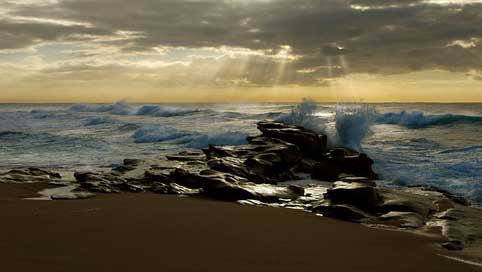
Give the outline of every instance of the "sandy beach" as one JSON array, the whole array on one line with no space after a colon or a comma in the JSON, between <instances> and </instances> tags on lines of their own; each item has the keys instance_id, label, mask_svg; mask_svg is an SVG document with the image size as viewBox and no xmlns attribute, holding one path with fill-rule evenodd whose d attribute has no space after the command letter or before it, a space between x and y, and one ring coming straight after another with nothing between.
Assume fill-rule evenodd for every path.
<instances>
[{"instance_id":1,"label":"sandy beach","mask_svg":"<svg viewBox=\"0 0 482 272\"><path fill-rule=\"evenodd\" d=\"M0 243L2 270L7 271L232 271L482 271L480 267L468 265L439 256L442 252L433 245L436 239L403 232L372 229L360 225L324 218L295 210L255 207L215 201L150 194L116 194L80 201L45 201L23 200L22 197L33 196L40 186L5 184L0 184L0 213L2 217Z\"/></svg>"}]
</instances>

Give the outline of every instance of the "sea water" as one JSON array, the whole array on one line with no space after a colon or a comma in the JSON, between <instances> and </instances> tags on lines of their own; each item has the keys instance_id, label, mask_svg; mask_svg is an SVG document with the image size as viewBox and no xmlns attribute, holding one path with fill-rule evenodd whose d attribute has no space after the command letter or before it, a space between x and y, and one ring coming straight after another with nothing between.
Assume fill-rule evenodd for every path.
<instances>
[{"instance_id":1,"label":"sea water","mask_svg":"<svg viewBox=\"0 0 482 272\"><path fill-rule=\"evenodd\" d=\"M182 150L205 147L209 144L222 145L240 145L246 143L246 136L258 134L255 123L264 119L272 119L305 126L311 129L328 134L331 146L344 146L364 152L375 160L375 169L387 185L407 186L412 185L434 185L465 196L476 201L482 201L482 104L365 104L361 105L347 104L318 104L306 101L301 104L132 104L121 102L113 104L0 104L0 170L22 167L44 167L61 171L96 170L121 164L124 158L140 158L157 157Z\"/></svg>"}]
</instances>

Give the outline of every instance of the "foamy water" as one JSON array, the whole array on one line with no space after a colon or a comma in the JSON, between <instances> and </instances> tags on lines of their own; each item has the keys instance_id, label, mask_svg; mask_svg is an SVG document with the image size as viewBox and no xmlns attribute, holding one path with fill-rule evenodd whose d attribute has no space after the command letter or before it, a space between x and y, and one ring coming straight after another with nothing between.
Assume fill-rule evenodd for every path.
<instances>
[{"instance_id":1,"label":"foamy water","mask_svg":"<svg viewBox=\"0 0 482 272\"><path fill-rule=\"evenodd\" d=\"M466 196L474 200L482 201L482 104L431 104L317 105L307 102L300 105L285 104L173 105L142 105L119 103L108 105L49 105L45 104L29 105L0 104L0 169L29 166L46 167L61 170L70 170L106 168L121 163L124 158L141 158L158 156L191 148L202 148L209 144L224 145L244 145L246 136L258 134L255 124L260 120L273 119L298 124L329 134L332 145L342 145L368 153L376 161L375 167L387 184L404 185L425 184L438 186Z\"/></svg>"}]
</instances>

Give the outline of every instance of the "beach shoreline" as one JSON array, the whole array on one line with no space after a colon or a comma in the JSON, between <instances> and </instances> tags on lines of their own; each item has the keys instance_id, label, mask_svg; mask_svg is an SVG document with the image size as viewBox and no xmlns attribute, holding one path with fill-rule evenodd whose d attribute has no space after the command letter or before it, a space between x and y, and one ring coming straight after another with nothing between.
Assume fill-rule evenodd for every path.
<instances>
[{"instance_id":1,"label":"beach shoreline","mask_svg":"<svg viewBox=\"0 0 482 272\"><path fill-rule=\"evenodd\" d=\"M439 255L450 255L434 244L443 239L402 232L369 228L361 225L321 217L308 213L294 210L265 207L243 206L233 203L193 198L184 198L146 193L140 194L127 193L104 195L89 200L59 201L45 201L25 200L24 197L33 197L42 184L1 184L0 203L3 235L0 239L0 253L3 258L2 267L8 271L150 271L156 269L166 271L317 271L321 269L331 271L482 271L481 267L465 264Z\"/></svg>"}]
</instances>

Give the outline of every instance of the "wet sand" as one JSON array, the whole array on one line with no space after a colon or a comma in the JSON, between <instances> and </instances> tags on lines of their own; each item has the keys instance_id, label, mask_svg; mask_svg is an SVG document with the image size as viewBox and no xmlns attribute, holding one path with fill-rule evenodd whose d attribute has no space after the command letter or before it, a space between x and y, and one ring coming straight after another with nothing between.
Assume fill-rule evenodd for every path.
<instances>
[{"instance_id":1,"label":"wet sand","mask_svg":"<svg viewBox=\"0 0 482 272\"><path fill-rule=\"evenodd\" d=\"M402 232L371 229L360 225L333 220L294 210L243 206L231 203L148 194L123 194L103 196L94 199L77 201L43 201L23 200L19 198L33 196L36 189L30 186L0 184L0 266L3 271L256 271L288 271L292 272L317 271L481 271L482 268L468 265L438 256L441 252L432 244L437 239Z\"/></svg>"}]
</instances>

